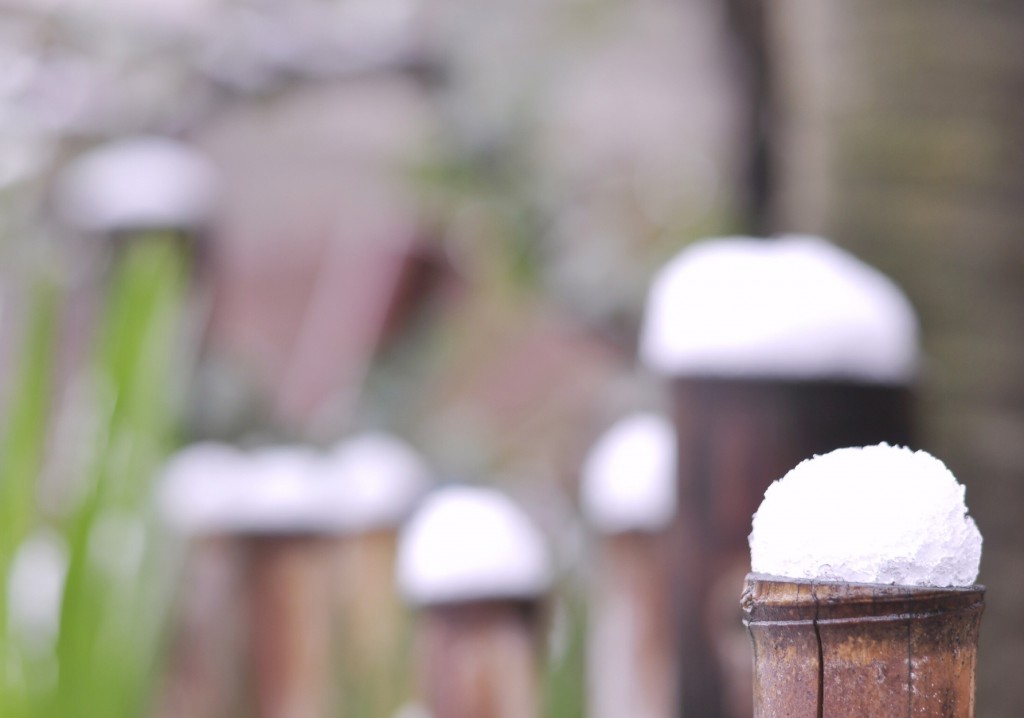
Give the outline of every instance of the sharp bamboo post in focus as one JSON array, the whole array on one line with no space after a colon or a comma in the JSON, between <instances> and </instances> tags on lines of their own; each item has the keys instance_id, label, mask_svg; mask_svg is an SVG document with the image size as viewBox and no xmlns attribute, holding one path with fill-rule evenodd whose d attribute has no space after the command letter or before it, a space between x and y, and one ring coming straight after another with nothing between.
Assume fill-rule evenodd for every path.
<instances>
[{"instance_id":1,"label":"sharp bamboo post in focus","mask_svg":"<svg viewBox=\"0 0 1024 718\"><path fill-rule=\"evenodd\" d=\"M540 714L540 629L543 598L551 581L548 559L541 537L517 507L494 489L454 488L441 490L426 500L402 535L397 575L405 596L419 608L416 657L421 700L431 718L537 718Z\"/></svg>"},{"instance_id":2,"label":"sharp bamboo post in focus","mask_svg":"<svg viewBox=\"0 0 1024 718\"><path fill-rule=\"evenodd\" d=\"M741 603L754 650L754 714L756 718L834 718L973 717L979 628L984 604L984 588L975 584L981 557L982 538L964 503L964 489L942 463L926 453L884 445L842 449L804 461L771 486L754 517L750 543L753 572L747 577Z\"/></svg>"},{"instance_id":3,"label":"sharp bamboo post in focus","mask_svg":"<svg viewBox=\"0 0 1024 718\"><path fill-rule=\"evenodd\" d=\"M598 562L591 588L587 672L588 711L591 718L618 718L622 716L642 716L646 718L675 718L678 710L678 675L674 617L671 605L670 556L667 531L675 515L675 432L670 422L660 415L640 413L625 417L604 434L588 455L583 468L581 495L588 521L598 533Z\"/></svg>"},{"instance_id":4,"label":"sharp bamboo post in focus","mask_svg":"<svg viewBox=\"0 0 1024 718\"><path fill-rule=\"evenodd\" d=\"M751 574L747 579L741 604L754 646L754 714L756 718L808 717L853 718L901 718L908 716L973 718L978 635L985 591L980 586L948 589L781 580Z\"/></svg>"},{"instance_id":5,"label":"sharp bamboo post in focus","mask_svg":"<svg viewBox=\"0 0 1024 718\"><path fill-rule=\"evenodd\" d=\"M736 595L749 568L746 546L751 517L768 485L804 457L845 446L886 441L905 444L911 437L911 388L917 360L916 318L904 295L887 278L821 239L785 236L776 240L737 238L703 241L681 252L658 275L650 291L640 350L645 363L671 381L678 456L678 509L671 532L675 608L677 612L682 714L688 718L743 718L750 715L749 646L739 631L739 616L721 611L721 595Z\"/></svg>"}]
</instances>

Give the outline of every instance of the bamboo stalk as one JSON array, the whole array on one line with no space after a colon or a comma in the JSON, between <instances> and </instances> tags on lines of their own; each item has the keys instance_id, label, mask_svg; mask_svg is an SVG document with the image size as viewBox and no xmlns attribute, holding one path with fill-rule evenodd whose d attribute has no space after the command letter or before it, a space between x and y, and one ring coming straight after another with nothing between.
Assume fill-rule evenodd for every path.
<instances>
[{"instance_id":1,"label":"bamboo stalk","mask_svg":"<svg viewBox=\"0 0 1024 718\"><path fill-rule=\"evenodd\" d=\"M296 534L276 536L251 536L244 539L247 563L245 592L248 602L250 656L257 718L320 718L327 714L327 698L329 693L331 612L326 540L317 536Z\"/></svg>"},{"instance_id":2,"label":"bamboo stalk","mask_svg":"<svg viewBox=\"0 0 1024 718\"><path fill-rule=\"evenodd\" d=\"M335 540L331 553L332 573L335 577L332 593L339 627L336 654L344 666L346 703L372 715L391 715L409 696L410 687L404 659L409 640L408 614L395 584L395 566L399 528L430 485L431 471L417 452L396 437L381 433L364 433L347 438L336 446L325 461L325 479L336 484L344 499L346 531Z\"/></svg>"},{"instance_id":3,"label":"bamboo stalk","mask_svg":"<svg viewBox=\"0 0 1024 718\"><path fill-rule=\"evenodd\" d=\"M588 643L588 702L590 715L596 718L615 718L626 715L660 718L675 717L678 704L678 669L675 618L671 603L671 550L666 529L672 522L676 508L676 436L667 418L654 414L638 413L620 420L599 439L586 458L582 474L582 501L588 520L598 533L599 556L590 597L590 639Z\"/></svg>"},{"instance_id":4,"label":"bamboo stalk","mask_svg":"<svg viewBox=\"0 0 1024 718\"><path fill-rule=\"evenodd\" d=\"M416 658L421 700L432 718L535 718L540 715L540 620L544 595L550 583L550 569L544 546L536 530L514 504L495 490L454 486L435 493L424 503L402 535L397 575L405 597L418 607Z\"/></svg>"},{"instance_id":5,"label":"bamboo stalk","mask_svg":"<svg viewBox=\"0 0 1024 718\"><path fill-rule=\"evenodd\" d=\"M682 714L704 718L749 716L749 645L739 638L739 617L721 609L721 595L736 595L750 566L746 543L751 517L770 483L805 457L840 447L886 441L905 444L911 437L911 383L916 362L916 319L898 288L872 269L818 239L795 237L772 241L748 239L712 240L693 246L666 265L652 287L642 341L643 360L671 380L678 458L678 509L671 528L673 593L677 617Z\"/></svg>"},{"instance_id":6,"label":"bamboo stalk","mask_svg":"<svg viewBox=\"0 0 1024 718\"><path fill-rule=\"evenodd\" d=\"M978 634L984 603L984 587L936 588L784 580L753 574L748 575L742 601L745 619L754 645L754 717L771 718L807 716L901 718L905 716L945 716L951 718L973 718Z\"/></svg>"},{"instance_id":7,"label":"bamboo stalk","mask_svg":"<svg viewBox=\"0 0 1024 718\"><path fill-rule=\"evenodd\" d=\"M306 449L278 447L243 455L223 448L192 453L199 461L183 461L166 476L164 509L179 530L200 538L219 538L236 548L241 556L240 578L231 596L246 638L239 664L244 666L254 714L260 718L319 718L327 713L330 694L330 651L333 616L329 549L344 526L343 495L331 489L318 473L317 457ZM195 690L211 693L209 685L226 677L203 675L185 660L198 654L188 644L206 645L208 637L192 634L173 669L196 680ZM171 682L180 685L183 679L172 676ZM231 699L216 704L233 704Z\"/></svg>"}]
</instances>

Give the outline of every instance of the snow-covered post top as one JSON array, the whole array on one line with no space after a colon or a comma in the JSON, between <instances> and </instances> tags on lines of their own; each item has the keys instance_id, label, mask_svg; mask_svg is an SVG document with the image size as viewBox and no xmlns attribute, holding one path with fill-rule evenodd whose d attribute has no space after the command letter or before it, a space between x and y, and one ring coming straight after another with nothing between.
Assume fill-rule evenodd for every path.
<instances>
[{"instance_id":1,"label":"snow-covered post top","mask_svg":"<svg viewBox=\"0 0 1024 718\"><path fill-rule=\"evenodd\" d=\"M421 606L499 599L533 600L546 594L552 579L549 554L539 531L518 507L501 492L489 488L450 487L439 490L428 497L403 531L400 539L397 572L398 584L405 597L413 604Z\"/></svg>"},{"instance_id":2,"label":"snow-covered post top","mask_svg":"<svg viewBox=\"0 0 1024 718\"><path fill-rule=\"evenodd\" d=\"M747 579L742 605L755 650L755 715L899 716L910 715L973 717L977 641L985 589L975 585L983 541L964 504L964 489L940 461L925 453L886 445L841 449L803 462L769 488L754 520L750 540L753 570Z\"/></svg>"},{"instance_id":3,"label":"snow-covered post top","mask_svg":"<svg viewBox=\"0 0 1024 718\"><path fill-rule=\"evenodd\" d=\"M111 142L88 151L74 161L58 179L56 202L59 215L68 225L84 232L103 233L170 229L188 231L200 230L211 220L219 195L219 177L211 163L196 149L173 139L157 136L141 136Z\"/></svg>"},{"instance_id":4,"label":"snow-covered post top","mask_svg":"<svg viewBox=\"0 0 1024 718\"><path fill-rule=\"evenodd\" d=\"M351 437L337 444L322 462L323 480L329 483L332 490L344 495L343 506L348 530L352 532L368 532L395 528L406 518L429 487L432 479L430 470L420 455L411 447L397 438L384 433L368 432Z\"/></svg>"},{"instance_id":5,"label":"snow-covered post top","mask_svg":"<svg viewBox=\"0 0 1024 718\"><path fill-rule=\"evenodd\" d=\"M676 493L676 441L674 427L665 417L651 413L637 413L624 418L603 434L587 455L582 472L581 498L584 511L590 523L601 533L610 534L630 532L656 532L668 527L675 513Z\"/></svg>"},{"instance_id":6,"label":"snow-covered post top","mask_svg":"<svg viewBox=\"0 0 1024 718\"><path fill-rule=\"evenodd\" d=\"M881 273L818 237L786 236L773 240L734 237L702 241L682 251L658 272L650 289L640 342L641 359L652 369L666 375L815 379L842 378L889 384L907 384L915 375L918 362L917 321L911 305L898 287Z\"/></svg>"},{"instance_id":7,"label":"snow-covered post top","mask_svg":"<svg viewBox=\"0 0 1024 718\"><path fill-rule=\"evenodd\" d=\"M320 458L311 449L295 446L268 447L246 454L227 446L213 443L203 443L186 447L171 459L165 468L159 495L162 510L169 524L184 532L195 534L276 535L307 535L340 533L346 529L348 509L344 495L331 487L320 474Z\"/></svg>"},{"instance_id":8,"label":"snow-covered post top","mask_svg":"<svg viewBox=\"0 0 1024 718\"><path fill-rule=\"evenodd\" d=\"M169 524L190 535L231 537L238 549L240 594L232 598L244 604L252 685L256 686L255 713L260 718L282 718L293 715L324 715L327 711L332 625L331 585L324 539L346 531L345 495L332 490L321 471L321 455L303 446L272 446L245 453L219 444L200 444L185 448L167 464L158 497Z\"/></svg>"},{"instance_id":9,"label":"snow-covered post top","mask_svg":"<svg viewBox=\"0 0 1024 718\"><path fill-rule=\"evenodd\" d=\"M965 489L941 461L925 452L884 445L842 449L806 460L768 488L760 508L754 516L750 543L753 572L796 579L941 587L973 585L977 577L981 558L982 538L964 503Z\"/></svg>"},{"instance_id":10,"label":"snow-covered post top","mask_svg":"<svg viewBox=\"0 0 1024 718\"><path fill-rule=\"evenodd\" d=\"M673 544L668 529L676 515L676 432L669 419L654 413L635 413L620 420L602 435L586 457L582 473L582 505L589 522L601 535L599 554L589 593L589 622L587 658L587 692L591 718L617 718L628 715L661 718L678 715L678 666L674 608L670 588L674 563Z\"/></svg>"},{"instance_id":11,"label":"snow-covered post top","mask_svg":"<svg viewBox=\"0 0 1024 718\"><path fill-rule=\"evenodd\" d=\"M417 625L417 671L421 699L433 718L458 718L462 716L515 716L519 718L537 718L540 704L539 619L540 601L550 587L552 576L547 549L538 530L512 501L494 489L450 486L429 496L403 531L400 539L397 572L398 585L409 602L420 607Z\"/></svg>"}]
</instances>

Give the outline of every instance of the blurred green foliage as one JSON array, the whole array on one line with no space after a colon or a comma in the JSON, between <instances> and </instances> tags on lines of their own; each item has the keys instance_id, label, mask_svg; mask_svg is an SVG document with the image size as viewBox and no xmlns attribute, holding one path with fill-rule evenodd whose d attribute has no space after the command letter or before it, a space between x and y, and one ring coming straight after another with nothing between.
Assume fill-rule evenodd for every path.
<instances>
[{"instance_id":1,"label":"blurred green foliage","mask_svg":"<svg viewBox=\"0 0 1024 718\"><path fill-rule=\"evenodd\" d=\"M185 257L178 241L166 236L140 236L120 247L108 278L108 290L89 365L84 366L88 419L75 429L74 443L86 446L87 464L74 467L62 491L72 491L67 510L56 516L43 516L38 507L39 481L45 451L67 451L69 447L51 446L55 402L52 391L61 300L58 289L44 282L36 290L6 418L0 470L0 575L8 576L19 545L34 531L44 526L60 535L66 548L67 566L56 641L44 650L27 646L10 625L6 591L0 591L0 713L7 718L138 717L151 697L167 595L160 562L148 558L159 546L150 517L151 478L170 446L175 428L170 395L179 312L185 286Z\"/></svg>"}]
</instances>

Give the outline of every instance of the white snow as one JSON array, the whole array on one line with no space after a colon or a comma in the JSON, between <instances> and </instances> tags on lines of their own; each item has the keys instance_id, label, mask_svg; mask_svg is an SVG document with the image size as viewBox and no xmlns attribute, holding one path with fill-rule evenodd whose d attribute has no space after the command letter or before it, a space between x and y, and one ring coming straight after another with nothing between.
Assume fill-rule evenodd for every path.
<instances>
[{"instance_id":1,"label":"white snow","mask_svg":"<svg viewBox=\"0 0 1024 718\"><path fill-rule=\"evenodd\" d=\"M172 456L165 464L157 491L157 499L162 516L170 526L184 533L214 533L227 525L234 510L234 501L241 488L240 483L247 474L244 455L238 450L228 445L215 442L201 442L184 447Z\"/></svg>"},{"instance_id":2,"label":"white snow","mask_svg":"<svg viewBox=\"0 0 1024 718\"><path fill-rule=\"evenodd\" d=\"M218 191L218 177L210 162L195 149L169 138L154 136L142 136L111 142L86 152L66 169L58 181L57 205L60 215L69 225L85 231L105 232L124 229L194 228L207 222L212 214Z\"/></svg>"},{"instance_id":3,"label":"white snow","mask_svg":"<svg viewBox=\"0 0 1024 718\"><path fill-rule=\"evenodd\" d=\"M541 533L511 500L495 489L457 486L441 489L428 496L400 536L396 573L400 590L411 603L421 605L499 598L534 598L544 593L552 582L550 558Z\"/></svg>"},{"instance_id":4,"label":"white snow","mask_svg":"<svg viewBox=\"0 0 1024 718\"><path fill-rule=\"evenodd\" d=\"M583 508L590 523L602 533L615 533L631 531L657 531L668 525L675 514L676 492L676 438L673 426L665 417L651 413L638 413L622 419L607 431L592 448L584 462L581 491Z\"/></svg>"},{"instance_id":5,"label":"white snow","mask_svg":"<svg viewBox=\"0 0 1024 718\"><path fill-rule=\"evenodd\" d=\"M366 531L397 526L404 520L430 485L431 475L429 468L419 454L403 441L385 433L369 432L354 436L340 443L325 457L322 466L324 480L329 484L328 490L338 494L338 502L344 511L348 528L352 531Z\"/></svg>"},{"instance_id":6,"label":"white snow","mask_svg":"<svg viewBox=\"0 0 1024 718\"><path fill-rule=\"evenodd\" d=\"M300 446L281 446L267 447L245 454L220 445L203 444L189 448L172 460L165 471L159 498L165 515L173 526L185 532L197 534L339 533L346 528L347 513L344 496L330 488L321 473L319 463L322 459L314 450Z\"/></svg>"},{"instance_id":7,"label":"white snow","mask_svg":"<svg viewBox=\"0 0 1024 718\"><path fill-rule=\"evenodd\" d=\"M7 579L8 620L11 631L22 640L29 649L37 653L42 653L51 649L59 632L61 608L68 565L68 555L65 543L59 535L48 529L39 529L28 536L18 548L13 558Z\"/></svg>"},{"instance_id":8,"label":"white snow","mask_svg":"<svg viewBox=\"0 0 1024 718\"><path fill-rule=\"evenodd\" d=\"M753 572L798 579L943 587L972 585L977 579L983 540L964 503L965 490L943 463L926 452L884 445L842 449L806 460L770 486L754 518L750 542Z\"/></svg>"},{"instance_id":9,"label":"white snow","mask_svg":"<svg viewBox=\"0 0 1024 718\"><path fill-rule=\"evenodd\" d=\"M733 237L702 241L682 251L658 272L649 292L641 339L640 357L649 367L663 374L800 378L849 378L881 383L905 383L915 375L918 362L917 318L905 295L889 278L821 238L792 235L773 240Z\"/></svg>"}]
</instances>

